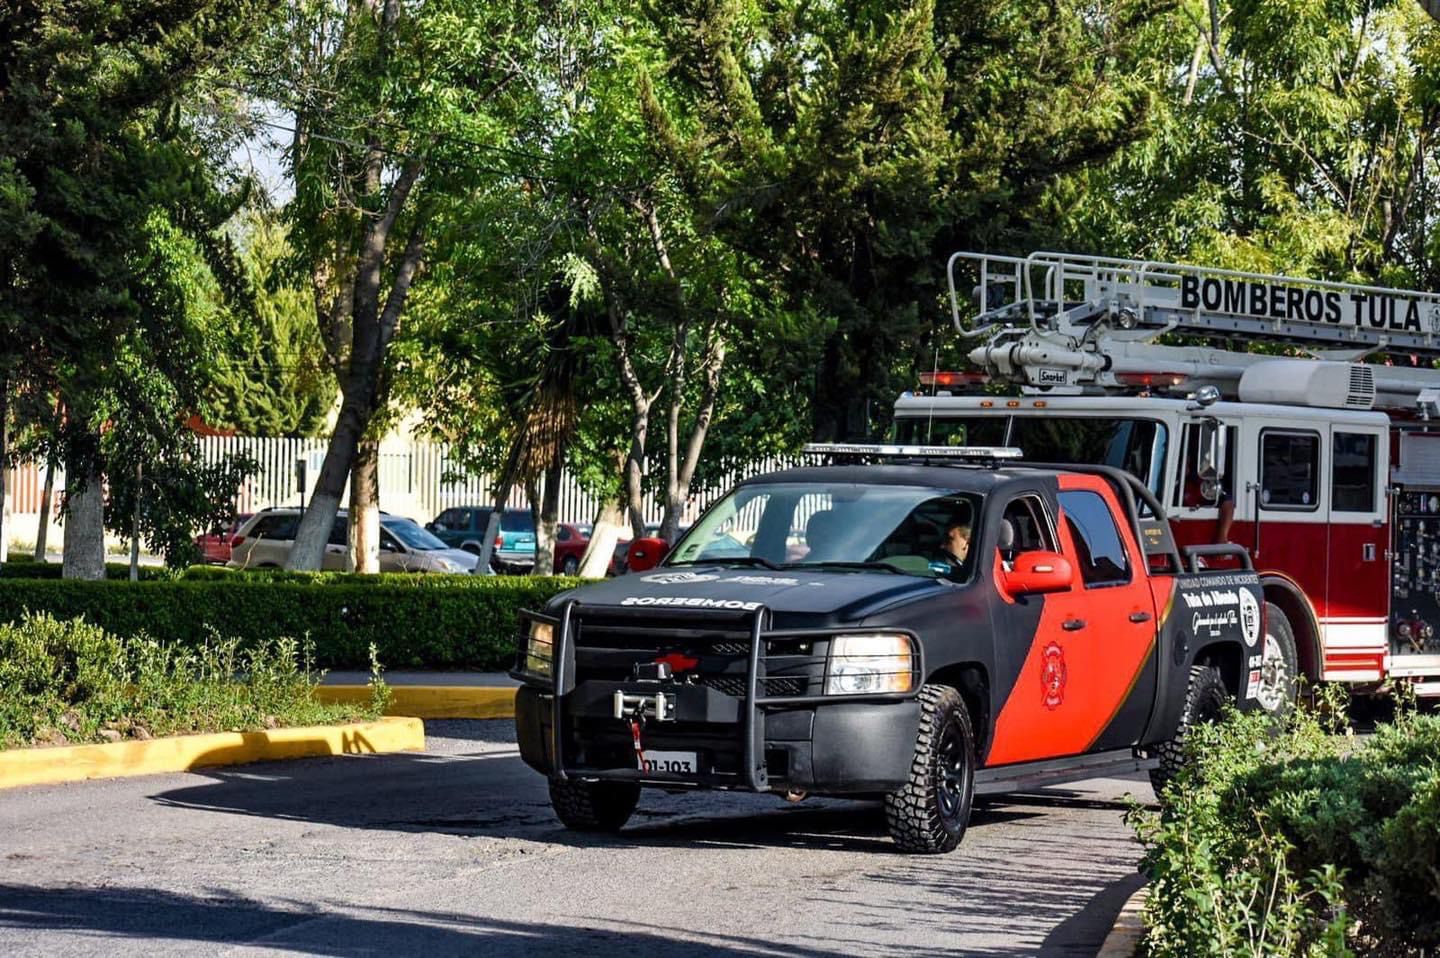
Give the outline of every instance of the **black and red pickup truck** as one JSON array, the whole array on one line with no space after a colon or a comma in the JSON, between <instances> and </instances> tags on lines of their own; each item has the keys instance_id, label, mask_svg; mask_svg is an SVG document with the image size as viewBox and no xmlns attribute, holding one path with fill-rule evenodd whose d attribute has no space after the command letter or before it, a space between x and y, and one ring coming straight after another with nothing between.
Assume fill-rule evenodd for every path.
<instances>
[{"instance_id":1,"label":"black and red pickup truck","mask_svg":"<svg viewBox=\"0 0 1440 958\"><path fill-rule=\"evenodd\" d=\"M1160 505L1146 487L1118 469L1024 463L1015 450L837 446L816 450L833 463L763 475L740 484L692 526L658 567L561 593L541 611L524 613L516 666L518 739L524 761L548 776L554 811L572 829L615 830L628 820L644 787L883 797L891 836L906 851L948 852L963 836L974 795L1146 768L1158 782L1175 772L1186 728L1214 717L1228 700L1248 711L1265 700L1290 702L1292 677L1263 660L1261 637L1288 624L1266 604L1246 553L1231 545L1176 549Z\"/></svg>"}]
</instances>

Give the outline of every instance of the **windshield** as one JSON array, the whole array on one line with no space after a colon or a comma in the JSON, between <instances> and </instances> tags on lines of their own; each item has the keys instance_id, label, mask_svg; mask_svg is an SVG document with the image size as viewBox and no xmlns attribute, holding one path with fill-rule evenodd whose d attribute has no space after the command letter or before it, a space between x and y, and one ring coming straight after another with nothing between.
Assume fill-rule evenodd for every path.
<instances>
[{"instance_id":1,"label":"windshield","mask_svg":"<svg viewBox=\"0 0 1440 958\"><path fill-rule=\"evenodd\" d=\"M796 482L745 485L729 493L684 535L672 554L669 565L726 564L780 568L849 569L964 580L970 575L969 541L973 522L979 514L980 496L928 487L879 484Z\"/></svg>"},{"instance_id":2,"label":"windshield","mask_svg":"<svg viewBox=\"0 0 1440 958\"><path fill-rule=\"evenodd\" d=\"M1011 446L1020 448L1028 461L1040 462L1105 465L1121 468L1136 476L1158 494L1162 484L1168 436L1166 425L1151 419L1066 416L1050 408L1042 414L919 418L897 419L898 441L902 443L984 446Z\"/></svg>"},{"instance_id":3,"label":"windshield","mask_svg":"<svg viewBox=\"0 0 1440 958\"><path fill-rule=\"evenodd\" d=\"M391 533L409 548L419 551L429 551L450 548L447 544L412 521L403 520L387 520L382 523L383 529Z\"/></svg>"}]
</instances>

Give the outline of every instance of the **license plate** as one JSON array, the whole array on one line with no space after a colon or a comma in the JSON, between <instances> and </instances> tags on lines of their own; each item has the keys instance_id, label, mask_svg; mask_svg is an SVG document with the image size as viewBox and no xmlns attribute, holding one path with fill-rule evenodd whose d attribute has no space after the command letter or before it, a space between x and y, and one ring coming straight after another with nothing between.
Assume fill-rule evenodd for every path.
<instances>
[{"instance_id":1,"label":"license plate","mask_svg":"<svg viewBox=\"0 0 1440 958\"><path fill-rule=\"evenodd\" d=\"M643 754L643 770L647 772L663 772L676 774L693 775L698 774L698 760L696 752L646 750Z\"/></svg>"}]
</instances>

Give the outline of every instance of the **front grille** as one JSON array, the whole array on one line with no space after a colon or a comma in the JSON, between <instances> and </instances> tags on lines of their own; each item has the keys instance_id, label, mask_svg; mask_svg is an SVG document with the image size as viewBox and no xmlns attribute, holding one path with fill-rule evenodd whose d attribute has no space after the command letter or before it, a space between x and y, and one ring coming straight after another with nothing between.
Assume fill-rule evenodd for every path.
<instances>
[{"instance_id":1,"label":"front grille","mask_svg":"<svg viewBox=\"0 0 1440 958\"><path fill-rule=\"evenodd\" d=\"M632 678L636 665L674 656L679 662L672 665L677 681L698 683L731 697L744 698L751 641L748 623L733 617L721 620L692 616L635 621L616 614L584 612L572 619L577 681L595 680L624 681ZM791 640L768 640L765 659L765 677L761 679L759 694L767 697L819 694L823 680L825 647Z\"/></svg>"},{"instance_id":2,"label":"front grille","mask_svg":"<svg viewBox=\"0 0 1440 958\"><path fill-rule=\"evenodd\" d=\"M761 694L768 697L797 696L806 694L807 679L798 677L769 677L761 680ZM709 675L700 677L700 684L736 698L743 698L745 694L745 676Z\"/></svg>"}]
</instances>

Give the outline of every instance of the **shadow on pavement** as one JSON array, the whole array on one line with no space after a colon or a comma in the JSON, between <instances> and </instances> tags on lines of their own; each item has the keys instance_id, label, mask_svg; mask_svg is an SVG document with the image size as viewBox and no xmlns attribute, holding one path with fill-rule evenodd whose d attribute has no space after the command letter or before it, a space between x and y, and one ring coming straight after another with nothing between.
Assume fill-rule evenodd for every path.
<instances>
[{"instance_id":1,"label":"shadow on pavement","mask_svg":"<svg viewBox=\"0 0 1440 958\"><path fill-rule=\"evenodd\" d=\"M193 810L331 825L346 828L438 833L467 837L518 837L580 847L674 846L771 847L894 854L879 803L817 798L792 806L773 796L709 793L670 794L647 789L629 826L617 835L582 834L562 828L552 813L544 780L529 770L512 752L455 760L413 753L289 763L265 763L238 769L200 769L193 772L211 781L162 792L150 798L158 804ZM1026 809L998 802L976 807L971 829L1044 815L1044 796L1029 796Z\"/></svg>"},{"instance_id":2,"label":"shadow on pavement","mask_svg":"<svg viewBox=\"0 0 1440 958\"><path fill-rule=\"evenodd\" d=\"M96 940L104 937L199 943L254 944L272 950L334 956L379 953L440 955L599 954L625 951L649 955L698 955L774 953L774 943L766 939L703 934L700 941L678 941L661 928L651 931L637 925L628 930L462 918L454 914L392 909L340 912L284 903L273 904L233 895L193 896L155 889L95 888L50 888L0 883L0 928L19 931L74 932L84 937L97 952L105 949ZM787 946L785 952L810 958L839 958L846 952Z\"/></svg>"}]
</instances>

